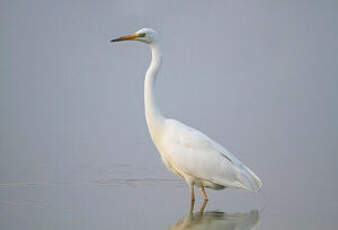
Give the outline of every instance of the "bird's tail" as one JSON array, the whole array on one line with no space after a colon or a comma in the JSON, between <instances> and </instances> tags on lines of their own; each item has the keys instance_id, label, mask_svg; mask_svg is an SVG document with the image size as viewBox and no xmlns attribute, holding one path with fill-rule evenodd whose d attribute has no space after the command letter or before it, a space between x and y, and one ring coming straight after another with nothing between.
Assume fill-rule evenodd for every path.
<instances>
[{"instance_id":1,"label":"bird's tail","mask_svg":"<svg viewBox=\"0 0 338 230\"><path fill-rule=\"evenodd\" d=\"M246 166L242 164L240 167L240 172L238 176L238 178L242 185L244 189L248 190L252 192L258 192L262 186L262 183L259 177L247 167Z\"/></svg>"}]
</instances>

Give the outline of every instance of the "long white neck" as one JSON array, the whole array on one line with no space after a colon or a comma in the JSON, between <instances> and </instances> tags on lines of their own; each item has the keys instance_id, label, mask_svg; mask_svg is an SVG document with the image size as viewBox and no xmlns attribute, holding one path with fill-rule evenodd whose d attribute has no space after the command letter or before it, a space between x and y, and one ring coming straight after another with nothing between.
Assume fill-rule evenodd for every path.
<instances>
[{"instance_id":1,"label":"long white neck","mask_svg":"<svg viewBox=\"0 0 338 230\"><path fill-rule=\"evenodd\" d=\"M161 132L165 119L165 118L161 113L157 105L155 94L155 86L157 75L161 65L162 59L162 55L158 43L149 44L151 48L152 58L151 63L145 75L144 88L145 115L148 128L152 138L154 141L160 136Z\"/></svg>"}]
</instances>

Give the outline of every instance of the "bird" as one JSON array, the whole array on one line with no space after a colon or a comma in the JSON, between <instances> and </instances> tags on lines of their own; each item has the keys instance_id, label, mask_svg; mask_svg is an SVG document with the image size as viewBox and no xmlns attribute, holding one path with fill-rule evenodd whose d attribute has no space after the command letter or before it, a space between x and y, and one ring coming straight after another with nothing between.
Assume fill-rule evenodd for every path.
<instances>
[{"instance_id":1,"label":"bird","mask_svg":"<svg viewBox=\"0 0 338 230\"><path fill-rule=\"evenodd\" d=\"M151 62L146 72L144 82L144 96L145 116L146 122L151 138L163 161L167 168L179 177L183 178L189 187L191 204L195 202L195 196L194 187L199 187L205 202L209 201L206 193L205 188L220 190L227 188L237 188L255 192L259 191L263 183L258 176L245 165L233 154L221 145L200 131L189 126L177 120L165 117L160 111L154 91L158 75L162 62L162 58L161 45L159 33L155 30L150 28L142 28L136 32L128 35L112 39L111 42L132 41L136 41L144 43L150 47L151 53Z\"/></svg>"}]
</instances>

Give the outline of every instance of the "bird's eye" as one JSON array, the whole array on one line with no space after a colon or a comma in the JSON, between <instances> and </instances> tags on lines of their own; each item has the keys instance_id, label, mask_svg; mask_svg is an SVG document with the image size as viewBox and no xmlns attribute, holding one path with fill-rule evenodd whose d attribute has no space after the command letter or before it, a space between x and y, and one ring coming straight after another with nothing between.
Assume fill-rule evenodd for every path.
<instances>
[{"instance_id":1,"label":"bird's eye","mask_svg":"<svg viewBox=\"0 0 338 230\"><path fill-rule=\"evenodd\" d=\"M141 33L140 32L139 37L145 37L147 35L145 33Z\"/></svg>"}]
</instances>

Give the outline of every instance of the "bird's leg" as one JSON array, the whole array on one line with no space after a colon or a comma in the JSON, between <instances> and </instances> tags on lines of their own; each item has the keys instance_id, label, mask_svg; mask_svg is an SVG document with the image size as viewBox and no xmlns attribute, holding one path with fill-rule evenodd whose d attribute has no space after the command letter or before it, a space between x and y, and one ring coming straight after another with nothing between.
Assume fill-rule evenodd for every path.
<instances>
[{"instance_id":1,"label":"bird's leg","mask_svg":"<svg viewBox=\"0 0 338 230\"><path fill-rule=\"evenodd\" d=\"M201 186L201 192L204 198L204 201L208 201L208 197L205 191L204 186Z\"/></svg>"},{"instance_id":2,"label":"bird's leg","mask_svg":"<svg viewBox=\"0 0 338 230\"><path fill-rule=\"evenodd\" d=\"M192 199L190 203L189 214L193 214L195 201L193 200Z\"/></svg>"},{"instance_id":3,"label":"bird's leg","mask_svg":"<svg viewBox=\"0 0 338 230\"><path fill-rule=\"evenodd\" d=\"M191 198L190 207L190 212L192 213L194 208L195 200L194 185L195 184L191 184L190 187L190 194Z\"/></svg>"},{"instance_id":4,"label":"bird's leg","mask_svg":"<svg viewBox=\"0 0 338 230\"><path fill-rule=\"evenodd\" d=\"M207 198L206 200L205 198L204 200L199 212L200 212L201 215L203 215L204 210L208 202Z\"/></svg>"},{"instance_id":5,"label":"bird's leg","mask_svg":"<svg viewBox=\"0 0 338 230\"><path fill-rule=\"evenodd\" d=\"M190 189L191 201L195 201L194 185L195 184L191 184L190 187Z\"/></svg>"},{"instance_id":6,"label":"bird's leg","mask_svg":"<svg viewBox=\"0 0 338 230\"><path fill-rule=\"evenodd\" d=\"M203 203L200 209L200 211L201 215L202 215L206 206L208 202L208 197L205 191L204 186L202 186L200 187L201 191L202 195L203 195L204 199Z\"/></svg>"},{"instance_id":7,"label":"bird's leg","mask_svg":"<svg viewBox=\"0 0 338 230\"><path fill-rule=\"evenodd\" d=\"M195 200L194 186L193 183L191 186L190 184L190 189L191 201L194 202Z\"/></svg>"}]
</instances>

